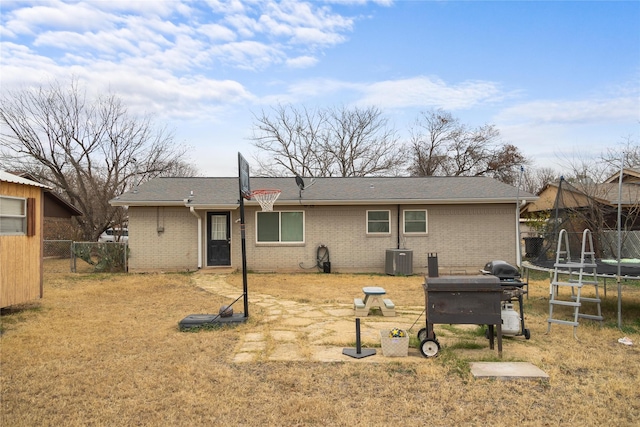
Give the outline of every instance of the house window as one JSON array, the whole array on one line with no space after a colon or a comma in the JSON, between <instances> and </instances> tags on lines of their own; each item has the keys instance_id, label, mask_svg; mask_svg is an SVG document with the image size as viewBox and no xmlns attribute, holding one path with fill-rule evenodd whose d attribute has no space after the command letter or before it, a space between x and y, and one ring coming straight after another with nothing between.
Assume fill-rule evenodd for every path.
<instances>
[{"instance_id":1,"label":"house window","mask_svg":"<svg viewBox=\"0 0 640 427\"><path fill-rule=\"evenodd\" d=\"M427 210L404 210L404 234L415 234L417 233L422 234L427 234Z\"/></svg>"},{"instance_id":2,"label":"house window","mask_svg":"<svg viewBox=\"0 0 640 427\"><path fill-rule=\"evenodd\" d=\"M223 240L227 240L227 215L211 215L211 224L210 226L211 230L211 234L210 239L219 241Z\"/></svg>"},{"instance_id":3,"label":"house window","mask_svg":"<svg viewBox=\"0 0 640 427\"><path fill-rule=\"evenodd\" d=\"M265 212L259 211L257 214L257 243L300 243L304 242L304 212Z\"/></svg>"},{"instance_id":4,"label":"house window","mask_svg":"<svg viewBox=\"0 0 640 427\"><path fill-rule=\"evenodd\" d=\"M390 234L390 211L367 211L367 234Z\"/></svg>"},{"instance_id":5,"label":"house window","mask_svg":"<svg viewBox=\"0 0 640 427\"><path fill-rule=\"evenodd\" d=\"M0 235L16 235L27 234L27 199L23 198L17 198L0 196Z\"/></svg>"}]
</instances>

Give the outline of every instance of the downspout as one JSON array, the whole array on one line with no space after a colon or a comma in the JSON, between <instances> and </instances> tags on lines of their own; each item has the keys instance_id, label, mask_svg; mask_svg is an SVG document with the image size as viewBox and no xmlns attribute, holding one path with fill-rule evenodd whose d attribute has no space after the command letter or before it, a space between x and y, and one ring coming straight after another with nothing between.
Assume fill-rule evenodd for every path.
<instances>
[{"instance_id":1,"label":"downspout","mask_svg":"<svg viewBox=\"0 0 640 427\"><path fill-rule=\"evenodd\" d=\"M192 205L191 207L189 207L191 213L198 219L197 232L198 247L197 260L197 268L200 269L202 268L202 218L196 213L195 209Z\"/></svg>"},{"instance_id":2,"label":"downspout","mask_svg":"<svg viewBox=\"0 0 640 427\"><path fill-rule=\"evenodd\" d=\"M397 249L401 249L400 244L401 244L400 229L401 231L400 224L401 218L400 220L401 210L399 203L397 206Z\"/></svg>"}]
</instances>

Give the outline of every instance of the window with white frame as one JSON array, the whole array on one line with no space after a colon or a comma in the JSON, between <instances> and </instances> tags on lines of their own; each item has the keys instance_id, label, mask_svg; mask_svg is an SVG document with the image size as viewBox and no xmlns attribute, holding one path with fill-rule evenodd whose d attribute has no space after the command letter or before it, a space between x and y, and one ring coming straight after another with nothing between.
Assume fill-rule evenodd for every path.
<instances>
[{"instance_id":1,"label":"window with white frame","mask_svg":"<svg viewBox=\"0 0 640 427\"><path fill-rule=\"evenodd\" d=\"M427 210L406 210L403 212L404 216L404 234L426 234L428 229L427 224Z\"/></svg>"},{"instance_id":2,"label":"window with white frame","mask_svg":"<svg viewBox=\"0 0 640 427\"><path fill-rule=\"evenodd\" d=\"M300 211L275 211L269 212L257 211L257 243L304 243L304 212Z\"/></svg>"},{"instance_id":3,"label":"window with white frame","mask_svg":"<svg viewBox=\"0 0 640 427\"><path fill-rule=\"evenodd\" d=\"M386 210L380 211L371 210L367 212L367 234L390 234L390 211Z\"/></svg>"},{"instance_id":4,"label":"window with white frame","mask_svg":"<svg viewBox=\"0 0 640 427\"><path fill-rule=\"evenodd\" d=\"M14 235L27 234L27 199L23 198L0 196L0 235Z\"/></svg>"}]
</instances>

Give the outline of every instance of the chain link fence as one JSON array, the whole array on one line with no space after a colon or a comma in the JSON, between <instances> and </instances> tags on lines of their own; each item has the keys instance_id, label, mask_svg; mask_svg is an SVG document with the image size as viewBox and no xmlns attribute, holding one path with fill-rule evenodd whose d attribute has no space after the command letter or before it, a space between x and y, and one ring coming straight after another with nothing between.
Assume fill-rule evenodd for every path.
<instances>
[{"instance_id":1,"label":"chain link fence","mask_svg":"<svg viewBox=\"0 0 640 427\"><path fill-rule=\"evenodd\" d=\"M71 246L73 242L72 240L43 240L44 270L49 273L67 273L71 271L71 263L72 257Z\"/></svg>"},{"instance_id":2,"label":"chain link fence","mask_svg":"<svg viewBox=\"0 0 640 427\"><path fill-rule=\"evenodd\" d=\"M44 240L44 246L43 253L45 258L55 258L62 259L64 258L69 259L71 256L71 244L74 242L71 240Z\"/></svg>"},{"instance_id":3,"label":"chain link fence","mask_svg":"<svg viewBox=\"0 0 640 427\"><path fill-rule=\"evenodd\" d=\"M127 264L129 252L128 244L125 242L110 242L106 243L94 242L77 242L69 240L45 240L43 252L45 257L44 263L45 271L59 273L68 272L125 272L129 269Z\"/></svg>"}]
</instances>

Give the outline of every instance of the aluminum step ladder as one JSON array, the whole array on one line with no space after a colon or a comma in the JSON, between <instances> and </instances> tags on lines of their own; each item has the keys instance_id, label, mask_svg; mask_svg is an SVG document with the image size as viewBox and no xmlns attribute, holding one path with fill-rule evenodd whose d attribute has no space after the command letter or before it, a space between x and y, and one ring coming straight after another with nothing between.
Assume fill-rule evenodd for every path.
<instances>
[{"instance_id":1,"label":"aluminum step ladder","mask_svg":"<svg viewBox=\"0 0 640 427\"><path fill-rule=\"evenodd\" d=\"M598 286L597 269L592 234L589 229L584 229L582 237L581 255L579 262L572 261L567 231L562 229L559 234L553 275L550 285L549 313L547 334L549 333L552 323L569 325L573 326L573 337L577 339L578 318L582 318L599 321L601 327L603 320ZM574 307L573 321L552 318L554 306L565 306ZM580 311L584 302L595 303L597 314L587 314ZM582 288L586 285L591 285L595 287L595 297L582 297ZM571 294L569 299L560 299L560 288L570 288ZM562 275L565 280L560 280Z\"/></svg>"}]
</instances>

